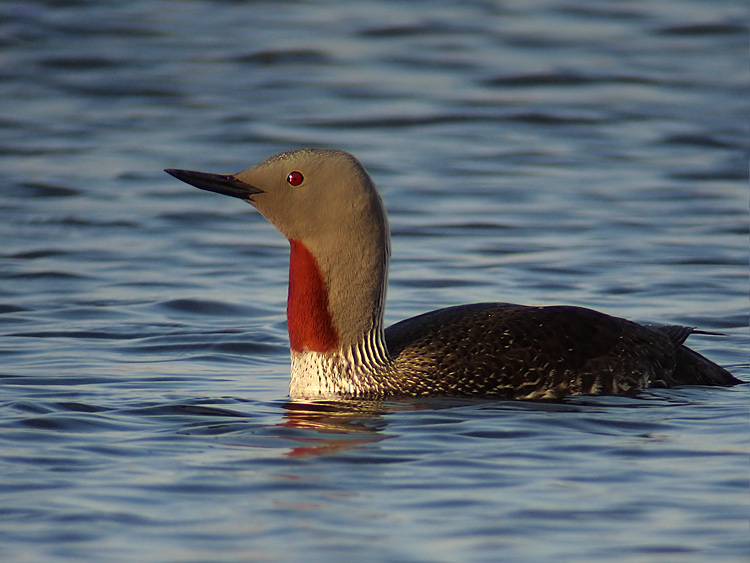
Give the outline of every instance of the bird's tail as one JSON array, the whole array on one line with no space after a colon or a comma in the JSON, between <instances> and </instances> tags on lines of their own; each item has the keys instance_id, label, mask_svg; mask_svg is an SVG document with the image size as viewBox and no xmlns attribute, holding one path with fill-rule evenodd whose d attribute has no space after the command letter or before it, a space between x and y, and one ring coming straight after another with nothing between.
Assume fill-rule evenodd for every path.
<instances>
[{"instance_id":1,"label":"bird's tail","mask_svg":"<svg viewBox=\"0 0 750 563\"><path fill-rule=\"evenodd\" d=\"M684 345L680 345L677 349L676 358L676 364L674 374L675 384L732 386L743 382L735 377L725 369Z\"/></svg>"}]
</instances>

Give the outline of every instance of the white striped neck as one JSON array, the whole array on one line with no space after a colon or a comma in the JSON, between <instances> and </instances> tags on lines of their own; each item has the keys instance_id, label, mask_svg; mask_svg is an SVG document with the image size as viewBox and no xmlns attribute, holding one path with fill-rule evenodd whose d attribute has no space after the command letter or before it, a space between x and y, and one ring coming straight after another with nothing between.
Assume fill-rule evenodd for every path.
<instances>
[{"instance_id":1,"label":"white striped neck","mask_svg":"<svg viewBox=\"0 0 750 563\"><path fill-rule=\"evenodd\" d=\"M381 325L377 330L370 333L358 345L344 349L323 352L307 350L303 351L291 350L291 373L289 393L292 400L308 400L331 399L383 394L387 391L385 382L390 379L384 377L390 370L391 366L386 347L383 329Z\"/></svg>"}]
</instances>

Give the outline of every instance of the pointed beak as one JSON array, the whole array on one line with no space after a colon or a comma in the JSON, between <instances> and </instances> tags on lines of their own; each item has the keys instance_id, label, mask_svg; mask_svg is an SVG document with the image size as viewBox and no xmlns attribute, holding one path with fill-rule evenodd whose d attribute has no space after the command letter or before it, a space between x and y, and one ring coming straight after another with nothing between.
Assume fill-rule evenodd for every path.
<instances>
[{"instance_id":1,"label":"pointed beak","mask_svg":"<svg viewBox=\"0 0 750 563\"><path fill-rule=\"evenodd\" d=\"M233 175L217 174L194 171L175 169L166 169L165 172L182 181L198 188L209 191L238 198L250 202L253 196L264 192L260 189L239 180Z\"/></svg>"}]
</instances>

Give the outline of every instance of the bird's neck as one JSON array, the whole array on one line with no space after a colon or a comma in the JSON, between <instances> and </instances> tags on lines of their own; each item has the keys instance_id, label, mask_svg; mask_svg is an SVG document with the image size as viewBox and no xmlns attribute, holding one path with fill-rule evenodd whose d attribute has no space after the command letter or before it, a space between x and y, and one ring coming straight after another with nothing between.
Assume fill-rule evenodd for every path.
<instances>
[{"instance_id":1,"label":"bird's neck","mask_svg":"<svg viewBox=\"0 0 750 563\"><path fill-rule=\"evenodd\" d=\"M287 320L292 358L292 373L290 395L294 398L306 398L357 395L372 391L372 376L387 367L389 361L385 341L383 319L389 250L387 230L383 238L371 240L371 244L360 245L344 244L338 246L330 241L308 244L291 239Z\"/></svg>"},{"instance_id":2,"label":"bird's neck","mask_svg":"<svg viewBox=\"0 0 750 563\"><path fill-rule=\"evenodd\" d=\"M291 349L295 352L311 351L324 353L334 351L340 347L340 335L331 315L327 284L315 257L301 241L289 240L291 245L287 311L287 321Z\"/></svg>"}]
</instances>

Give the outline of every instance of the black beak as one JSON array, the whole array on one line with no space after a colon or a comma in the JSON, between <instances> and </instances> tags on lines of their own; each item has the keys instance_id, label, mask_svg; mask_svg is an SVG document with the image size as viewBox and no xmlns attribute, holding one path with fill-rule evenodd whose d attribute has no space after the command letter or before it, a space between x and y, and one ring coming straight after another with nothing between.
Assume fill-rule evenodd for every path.
<instances>
[{"instance_id":1,"label":"black beak","mask_svg":"<svg viewBox=\"0 0 750 563\"><path fill-rule=\"evenodd\" d=\"M185 170L175 169L166 169L165 172L180 180L200 189L234 197L247 201L251 201L253 196L264 192L260 189L239 180L233 175L216 174Z\"/></svg>"}]
</instances>

